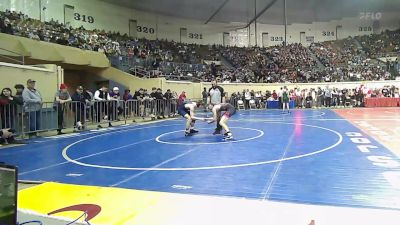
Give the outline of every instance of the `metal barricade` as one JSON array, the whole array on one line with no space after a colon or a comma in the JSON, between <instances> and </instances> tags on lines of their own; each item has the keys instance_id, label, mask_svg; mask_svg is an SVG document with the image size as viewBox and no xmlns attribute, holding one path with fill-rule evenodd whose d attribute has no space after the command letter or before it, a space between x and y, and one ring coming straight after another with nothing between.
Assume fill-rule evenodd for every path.
<instances>
[{"instance_id":1,"label":"metal barricade","mask_svg":"<svg viewBox=\"0 0 400 225\"><path fill-rule=\"evenodd\" d=\"M124 102L125 107L124 108L124 112L125 120L131 120L135 122L137 118L142 118L143 120L148 117L155 118L156 106L155 101L150 98L146 98L148 99L136 100L129 100Z\"/></svg>"},{"instance_id":2,"label":"metal barricade","mask_svg":"<svg viewBox=\"0 0 400 225\"><path fill-rule=\"evenodd\" d=\"M22 133L22 122L23 124L22 117L22 105L14 104L0 104L0 128L3 129L12 129L18 134Z\"/></svg>"},{"instance_id":3,"label":"metal barricade","mask_svg":"<svg viewBox=\"0 0 400 225\"><path fill-rule=\"evenodd\" d=\"M64 128L72 128L72 127L77 130L84 130L88 122L87 115L88 109L87 111L87 106L86 102L85 102L74 101L66 103L62 104L62 115L58 118L59 120L59 124L62 124L63 129Z\"/></svg>"},{"instance_id":4,"label":"metal barricade","mask_svg":"<svg viewBox=\"0 0 400 225\"><path fill-rule=\"evenodd\" d=\"M154 112L155 110L155 103L153 99L149 98L142 100L140 103L144 105L142 106L144 109L143 114L141 116L143 119L147 117L149 117L153 119L155 118Z\"/></svg>"},{"instance_id":5,"label":"metal barricade","mask_svg":"<svg viewBox=\"0 0 400 225\"><path fill-rule=\"evenodd\" d=\"M166 100L166 107L165 114L169 117L173 117L177 115L178 100L176 99L168 99L170 100Z\"/></svg>"},{"instance_id":6,"label":"metal barricade","mask_svg":"<svg viewBox=\"0 0 400 225\"><path fill-rule=\"evenodd\" d=\"M125 102L124 113L126 121L131 120L135 122L138 118L145 119L153 119L151 120L158 119L167 117L172 117L176 115L177 111L177 100L175 99L168 100L164 99L146 99L142 100L129 100Z\"/></svg>"},{"instance_id":7,"label":"metal barricade","mask_svg":"<svg viewBox=\"0 0 400 225\"><path fill-rule=\"evenodd\" d=\"M101 124L106 123L110 126L112 125L112 122L119 121L121 121L121 117L123 117L124 116L123 111L124 113L123 107L124 109L124 101L116 100L109 100L107 101L92 101L93 105L91 105L88 109L87 114L91 116L89 116L89 121L93 124L98 125L96 126L101 127Z\"/></svg>"},{"instance_id":8,"label":"metal barricade","mask_svg":"<svg viewBox=\"0 0 400 225\"><path fill-rule=\"evenodd\" d=\"M90 125L95 125L98 127L102 127L103 124L107 124L112 127L112 122L125 121L125 114L123 109L125 108L125 102L118 100L111 100L107 101L102 101L80 102L74 101L61 104L57 104L57 108L58 122L57 131L66 128L74 128L74 130L81 130L85 128Z\"/></svg>"},{"instance_id":9,"label":"metal barricade","mask_svg":"<svg viewBox=\"0 0 400 225\"><path fill-rule=\"evenodd\" d=\"M176 115L178 106L177 99L153 99L149 98L144 100L131 100L125 101L119 100L80 102L75 101L63 103L48 102L40 103L26 103L22 106L11 104L0 105L0 125L2 129L7 128L11 128L24 137L25 135L34 136L39 132L67 129L73 128L79 130L86 129L89 125L101 127L104 124L112 125L112 123L120 121L126 124L128 120L135 122L137 118L148 119L165 118L166 116L171 117Z\"/></svg>"},{"instance_id":10,"label":"metal barricade","mask_svg":"<svg viewBox=\"0 0 400 225\"><path fill-rule=\"evenodd\" d=\"M157 119L164 118L165 118L165 114L166 100L162 99L155 99L154 101L153 99L154 109L154 114L156 118L157 116Z\"/></svg>"},{"instance_id":11,"label":"metal barricade","mask_svg":"<svg viewBox=\"0 0 400 225\"><path fill-rule=\"evenodd\" d=\"M124 104L124 110L125 120L129 120L128 119L134 122L136 122L136 118L139 117L144 114L144 105L138 100L126 100Z\"/></svg>"},{"instance_id":12,"label":"metal barricade","mask_svg":"<svg viewBox=\"0 0 400 225\"><path fill-rule=\"evenodd\" d=\"M22 115L24 116L22 128L22 134L36 135L37 132L47 131L54 130L58 129L58 119L60 112L58 105L52 102L34 103L25 102L24 105Z\"/></svg>"}]
</instances>

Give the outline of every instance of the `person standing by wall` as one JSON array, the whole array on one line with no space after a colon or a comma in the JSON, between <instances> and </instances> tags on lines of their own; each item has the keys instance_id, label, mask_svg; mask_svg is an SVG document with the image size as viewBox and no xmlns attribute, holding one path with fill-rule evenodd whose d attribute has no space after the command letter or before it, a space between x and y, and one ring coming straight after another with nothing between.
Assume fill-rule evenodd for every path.
<instances>
[{"instance_id":1,"label":"person standing by wall","mask_svg":"<svg viewBox=\"0 0 400 225\"><path fill-rule=\"evenodd\" d=\"M202 94L203 104L204 108L204 112L208 111L207 110L207 101L208 93L205 87L204 88Z\"/></svg>"},{"instance_id":2,"label":"person standing by wall","mask_svg":"<svg viewBox=\"0 0 400 225\"><path fill-rule=\"evenodd\" d=\"M312 108L313 106L313 100L311 92L310 91L307 95L306 99L305 100L305 108Z\"/></svg>"},{"instance_id":3,"label":"person standing by wall","mask_svg":"<svg viewBox=\"0 0 400 225\"><path fill-rule=\"evenodd\" d=\"M289 112L289 92L287 88L285 87L287 86L285 86L282 92L282 104L283 102L282 111L283 112L284 112L286 108L288 114Z\"/></svg>"},{"instance_id":4,"label":"person standing by wall","mask_svg":"<svg viewBox=\"0 0 400 225\"><path fill-rule=\"evenodd\" d=\"M19 102L23 102L23 99L22 94L24 89L25 89L24 85L20 84L16 84L14 87L16 90L16 94L13 96L21 101Z\"/></svg>"},{"instance_id":5,"label":"person standing by wall","mask_svg":"<svg viewBox=\"0 0 400 225\"><path fill-rule=\"evenodd\" d=\"M315 89L313 87L311 90L312 105L313 108L315 108L317 104L317 93Z\"/></svg>"},{"instance_id":6,"label":"person standing by wall","mask_svg":"<svg viewBox=\"0 0 400 225\"><path fill-rule=\"evenodd\" d=\"M109 92L108 94L108 89L106 86L102 86L101 88L97 90L94 94L94 98L95 102L94 106L96 113L96 122L98 123L100 123L101 120L103 115L106 116L108 115L108 104L107 104L110 99ZM99 124L98 124L97 128L101 128L103 127ZM109 122L109 126L112 127L111 122Z\"/></svg>"},{"instance_id":7,"label":"person standing by wall","mask_svg":"<svg viewBox=\"0 0 400 225\"><path fill-rule=\"evenodd\" d=\"M86 118L84 118L88 120L91 119L93 121L95 121L94 117L95 113L94 106L94 94L89 90L85 88L84 87L83 93L82 93L86 100Z\"/></svg>"},{"instance_id":8,"label":"person standing by wall","mask_svg":"<svg viewBox=\"0 0 400 225\"><path fill-rule=\"evenodd\" d=\"M128 90L127 88L124 92L123 99L124 101L128 101L133 99L132 93L131 95L129 88Z\"/></svg>"},{"instance_id":9,"label":"person standing by wall","mask_svg":"<svg viewBox=\"0 0 400 225\"><path fill-rule=\"evenodd\" d=\"M183 91L182 92L179 96L178 100L178 104L179 104L183 103L186 99L186 93L187 92Z\"/></svg>"},{"instance_id":10,"label":"person standing by wall","mask_svg":"<svg viewBox=\"0 0 400 225\"><path fill-rule=\"evenodd\" d=\"M27 112L29 124L29 136L35 136L38 134L36 133L41 127L41 118L42 98L40 93L36 88L35 90L36 82L36 81L30 78L27 82L27 88L22 92L23 100L25 105L24 106L25 112Z\"/></svg>"},{"instance_id":11,"label":"person standing by wall","mask_svg":"<svg viewBox=\"0 0 400 225\"><path fill-rule=\"evenodd\" d=\"M18 105L16 109L17 109L17 124L18 122L17 126L16 124L17 132L21 132L23 128L22 127L22 122L23 118L22 111L23 99L22 94L25 88L24 85L20 84L17 84L13 87L16 89L16 93L14 96L15 99L19 102L21 102L21 105Z\"/></svg>"},{"instance_id":12,"label":"person standing by wall","mask_svg":"<svg viewBox=\"0 0 400 225\"><path fill-rule=\"evenodd\" d=\"M136 91L133 97L134 100L136 100L137 104L135 108L134 106L135 114L141 116L143 120L145 115L145 114L144 97L145 99L144 91L141 87L138 91Z\"/></svg>"},{"instance_id":13,"label":"person standing by wall","mask_svg":"<svg viewBox=\"0 0 400 225\"><path fill-rule=\"evenodd\" d=\"M14 97L10 88L4 88L1 93L0 96L0 102L1 128L11 128L15 130L15 126L17 118L17 108L18 106L23 104L23 103L22 99Z\"/></svg>"},{"instance_id":14,"label":"person standing by wall","mask_svg":"<svg viewBox=\"0 0 400 225\"><path fill-rule=\"evenodd\" d=\"M251 94L251 93L248 88L245 92L244 96L245 98L245 109L249 109L250 107L250 100L252 99Z\"/></svg>"},{"instance_id":15,"label":"person standing by wall","mask_svg":"<svg viewBox=\"0 0 400 225\"><path fill-rule=\"evenodd\" d=\"M87 99L86 99L84 94L83 93L83 88L82 86L78 86L75 93L71 96L72 101L73 101L72 105L72 109L75 114L74 119L74 129L78 129L79 130L84 129L84 127L86 120L85 114L86 112L86 104L88 104L91 102Z\"/></svg>"},{"instance_id":16,"label":"person standing by wall","mask_svg":"<svg viewBox=\"0 0 400 225\"><path fill-rule=\"evenodd\" d=\"M320 88L322 87L318 87L317 94L317 107L319 108L323 106L324 98L324 93L322 89Z\"/></svg>"},{"instance_id":17,"label":"person standing by wall","mask_svg":"<svg viewBox=\"0 0 400 225\"><path fill-rule=\"evenodd\" d=\"M325 104L324 103L325 107L331 107L331 102L332 96L331 89L327 86L324 93L324 98L325 96L324 100Z\"/></svg>"},{"instance_id":18,"label":"person standing by wall","mask_svg":"<svg viewBox=\"0 0 400 225\"><path fill-rule=\"evenodd\" d=\"M338 95L337 88L333 88L332 91L332 99L331 101L333 106L336 107L338 106L338 102L340 102L336 100L338 100Z\"/></svg>"},{"instance_id":19,"label":"person standing by wall","mask_svg":"<svg viewBox=\"0 0 400 225\"><path fill-rule=\"evenodd\" d=\"M166 89L168 90L165 92L163 97L166 99L167 108L167 112L169 118L170 117L174 115L176 111L176 108L177 104L170 89Z\"/></svg>"},{"instance_id":20,"label":"person standing by wall","mask_svg":"<svg viewBox=\"0 0 400 225\"><path fill-rule=\"evenodd\" d=\"M156 113L157 119L165 118L165 103L166 99L162 93L162 89L161 88L157 88L157 90L155 94L155 99Z\"/></svg>"},{"instance_id":21,"label":"person standing by wall","mask_svg":"<svg viewBox=\"0 0 400 225\"><path fill-rule=\"evenodd\" d=\"M281 86L277 94L278 95L279 107L282 108L282 97L283 89Z\"/></svg>"},{"instance_id":22,"label":"person standing by wall","mask_svg":"<svg viewBox=\"0 0 400 225\"><path fill-rule=\"evenodd\" d=\"M154 87L153 86L152 91L149 95L150 96L149 100L149 104L148 104L150 108L151 115L150 115L154 120L157 113L156 110L156 99L157 89L158 88Z\"/></svg>"},{"instance_id":23,"label":"person standing by wall","mask_svg":"<svg viewBox=\"0 0 400 225\"><path fill-rule=\"evenodd\" d=\"M68 91L68 88L66 84L62 83L61 83L58 91L56 92L55 97L55 101L54 105L58 115L58 124L57 135L60 135L65 134L62 131L64 124L64 114L66 107L66 103L71 102L72 100Z\"/></svg>"},{"instance_id":24,"label":"person standing by wall","mask_svg":"<svg viewBox=\"0 0 400 225\"><path fill-rule=\"evenodd\" d=\"M123 103L121 100L121 96L118 87L114 87L112 91L109 94L111 102L110 100L109 105L109 120L112 121L116 120L119 121L119 116L122 115L123 111L122 105Z\"/></svg>"}]
</instances>

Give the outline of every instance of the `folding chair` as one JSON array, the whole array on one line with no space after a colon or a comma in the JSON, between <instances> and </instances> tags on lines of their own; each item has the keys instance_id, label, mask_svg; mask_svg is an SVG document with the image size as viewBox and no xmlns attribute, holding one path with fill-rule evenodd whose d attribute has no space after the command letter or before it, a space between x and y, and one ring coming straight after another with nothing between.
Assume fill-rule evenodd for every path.
<instances>
[{"instance_id":1,"label":"folding chair","mask_svg":"<svg viewBox=\"0 0 400 225\"><path fill-rule=\"evenodd\" d=\"M238 100L237 103L238 110L242 110L241 109L245 110L245 106L243 100Z\"/></svg>"},{"instance_id":2,"label":"folding chair","mask_svg":"<svg viewBox=\"0 0 400 225\"><path fill-rule=\"evenodd\" d=\"M351 105L351 101L352 101L350 97L346 97L344 106L350 107Z\"/></svg>"},{"instance_id":3,"label":"folding chair","mask_svg":"<svg viewBox=\"0 0 400 225\"><path fill-rule=\"evenodd\" d=\"M257 109L257 107L254 99L250 99L252 100L249 100L249 105L250 109Z\"/></svg>"}]
</instances>

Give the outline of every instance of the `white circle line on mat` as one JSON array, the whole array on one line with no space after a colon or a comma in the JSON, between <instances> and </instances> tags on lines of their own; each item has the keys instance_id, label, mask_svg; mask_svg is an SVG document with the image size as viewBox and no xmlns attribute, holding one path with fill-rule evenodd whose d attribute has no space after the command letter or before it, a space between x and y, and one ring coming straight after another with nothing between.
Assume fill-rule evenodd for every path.
<instances>
[{"instance_id":1,"label":"white circle line on mat","mask_svg":"<svg viewBox=\"0 0 400 225\"><path fill-rule=\"evenodd\" d=\"M256 136L244 139L235 140L235 139L227 141L219 142L174 142L162 141L161 138L169 134L180 132L185 132L182 130L174 131L165 133L160 135L156 138L156 141L163 144L182 145L205 145L222 144L226 144L242 142L251 140L256 139L264 135L264 132L260 130L251 128L237 127L230 127L233 129L240 129L253 130L258 132L260 133ZM206 128L201 128L198 130L204 129L208 129Z\"/></svg>"},{"instance_id":2,"label":"white circle line on mat","mask_svg":"<svg viewBox=\"0 0 400 225\"><path fill-rule=\"evenodd\" d=\"M87 167L107 169L124 170L139 171L137 170L144 171L189 171L202 170L221 169L236 168L253 166L269 164L297 159L319 154L334 148L340 144L341 144L343 140L343 136L338 132L334 130L327 128L313 125L279 122L264 122L267 123L276 123L296 125L300 125L304 126L317 128L325 130L335 134L339 138L337 142L330 146L316 151L301 155L294 156L285 158L249 163L236 164L228 165L217 166L197 167L187 167L165 168L148 167L143 168L137 167L127 167L109 166L92 164L80 162L76 160L70 158L67 153L70 147L76 144L85 140L85 139L72 143L63 149L62 154L65 159L70 162L79 165ZM87 139L94 138L92 137Z\"/></svg>"}]
</instances>

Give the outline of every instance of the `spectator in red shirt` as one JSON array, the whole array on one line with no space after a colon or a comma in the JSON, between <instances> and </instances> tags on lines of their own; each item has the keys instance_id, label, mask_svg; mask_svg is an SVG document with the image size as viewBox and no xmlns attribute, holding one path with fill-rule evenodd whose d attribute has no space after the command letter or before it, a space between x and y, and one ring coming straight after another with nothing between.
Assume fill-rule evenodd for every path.
<instances>
[{"instance_id":1,"label":"spectator in red shirt","mask_svg":"<svg viewBox=\"0 0 400 225\"><path fill-rule=\"evenodd\" d=\"M179 104L183 102L183 100L184 102L186 98L186 94L185 91L181 91L183 92L179 95L178 102Z\"/></svg>"},{"instance_id":2,"label":"spectator in red shirt","mask_svg":"<svg viewBox=\"0 0 400 225\"><path fill-rule=\"evenodd\" d=\"M274 100L278 100L278 96L275 90L273 90L272 97Z\"/></svg>"}]
</instances>

